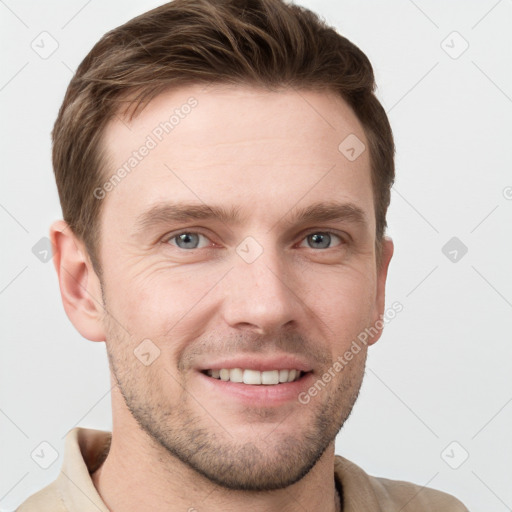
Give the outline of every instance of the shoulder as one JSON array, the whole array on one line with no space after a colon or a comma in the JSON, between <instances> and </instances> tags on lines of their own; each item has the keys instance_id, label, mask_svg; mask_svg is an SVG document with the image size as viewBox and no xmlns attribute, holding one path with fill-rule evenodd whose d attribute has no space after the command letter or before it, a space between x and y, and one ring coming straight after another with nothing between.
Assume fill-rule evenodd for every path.
<instances>
[{"instance_id":1,"label":"shoulder","mask_svg":"<svg viewBox=\"0 0 512 512\"><path fill-rule=\"evenodd\" d=\"M344 495L344 501L355 505L364 504L370 509L378 510L383 512L400 510L402 512L437 512L441 510L445 512L468 512L467 508L455 497L447 493L431 488L404 481L371 476L358 466L337 454L335 461L335 473L341 481Z\"/></svg>"},{"instance_id":2,"label":"shoulder","mask_svg":"<svg viewBox=\"0 0 512 512\"><path fill-rule=\"evenodd\" d=\"M69 512L59 492L55 482L53 482L30 496L14 511L17 512Z\"/></svg>"},{"instance_id":3,"label":"shoulder","mask_svg":"<svg viewBox=\"0 0 512 512\"><path fill-rule=\"evenodd\" d=\"M444 512L468 512L468 509L455 497L447 493L435 489L414 484L415 483L370 476L370 480L375 493L378 497L380 503L390 507L401 506L403 512L436 512L440 510Z\"/></svg>"},{"instance_id":4,"label":"shoulder","mask_svg":"<svg viewBox=\"0 0 512 512\"><path fill-rule=\"evenodd\" d=\"M95 470L102 461L110 446L111 433L106 431L76 427L67 433L64 448L62 464L60 472L55 480L30 496L17 508L15 512L66 512L79 510L83 512L108 512L108 508L103 502L95 487L90 474Z\"/></svg>"}]
</instances>

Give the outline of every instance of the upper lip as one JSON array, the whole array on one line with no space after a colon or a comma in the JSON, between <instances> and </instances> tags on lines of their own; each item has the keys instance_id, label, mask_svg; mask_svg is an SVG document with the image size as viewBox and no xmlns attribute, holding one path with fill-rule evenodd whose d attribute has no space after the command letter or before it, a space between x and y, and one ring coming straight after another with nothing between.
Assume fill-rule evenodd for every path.
<instances>
[{"instance_id":1,"label":"upper lip","mask_svg":"<svg viewBox=\"0 0 512 512\"><path fill-rule=\"evenodd\" d=\"M206 365L197 366L197 369L201 371L210 369L214 370L239 368L244 369L248 369L261 371L270 370L293 369L299 370L304 372L308 372L312 370L311 365L306 361L296 356L290 355L285 355L268 357L264 357L260 355L242 355L226 359L217 359L209 361Z\"/></svg>"}]
</instances>

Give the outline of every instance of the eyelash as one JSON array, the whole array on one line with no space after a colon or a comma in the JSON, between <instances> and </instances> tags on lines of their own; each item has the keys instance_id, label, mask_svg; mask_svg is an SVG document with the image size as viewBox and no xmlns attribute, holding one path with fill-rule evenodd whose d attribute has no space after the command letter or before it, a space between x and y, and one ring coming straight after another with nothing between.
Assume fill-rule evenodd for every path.
<instances>
[{"instance_id":1,"label":"eyelash","mask_svg":"<svg viewBox=\"0 0 512 512\"><path fill-rule=\"evenodd\" d=\"M167 235L163 238L162 242L172 245L176 248L181 250L185 252L189 252L194 250L203 249L208 249L208 247L202 247L190 249L183 249L175 245L169 243L180 235L185 234L190 234L199 235L204 237L209 240L208 236L198 231L185 230ZM324 235L327 234L336 237L340 240L340 244L320 250L332 249L339 246L348 244L347 239L340 234L336 233L332 231L312 230L304 234L301 239L301 242L307 239L308 236L315 234L320 234Z\"/></svg>"}]
</instances>

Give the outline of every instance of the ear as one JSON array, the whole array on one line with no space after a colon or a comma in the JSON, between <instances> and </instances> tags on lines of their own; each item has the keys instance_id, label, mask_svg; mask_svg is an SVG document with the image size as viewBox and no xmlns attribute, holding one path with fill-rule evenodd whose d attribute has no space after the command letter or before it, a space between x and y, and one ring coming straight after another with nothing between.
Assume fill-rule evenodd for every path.
<instances>
[{"instance_id":1,"label":"ear","mask_svg":"<svg viewBox=\"0 0 512 512\"><path fill-rule=\"evenodd\" d=\"M380 266L377 270L377 286L373 318L371 327L377 328L381 324L385 309L385 288L389 264L393 255L394 249L394 245L392 239L386 236L385 236L382 243L382 254ZM369 337L368 345L374 344L380 337L382 333L382 328L379 328L377 333Z\"/></svg>"},{"instance_id":2,"label":"ear","mask_svg":"<svg viewBox=\"0 0 512 512\"><path fill-rule=\"evenodd\" d=\"M92 341L105 341L105 334L102 319L104 310L103 306L100 281L92 266L87 252L83 244L76 236L66 222L61 220L53 223L50 229L50 239L53 245L55 252L53 260L59 281L61 296L65 312L72 323L82 336Z\"/></svg>"}]
</instances>

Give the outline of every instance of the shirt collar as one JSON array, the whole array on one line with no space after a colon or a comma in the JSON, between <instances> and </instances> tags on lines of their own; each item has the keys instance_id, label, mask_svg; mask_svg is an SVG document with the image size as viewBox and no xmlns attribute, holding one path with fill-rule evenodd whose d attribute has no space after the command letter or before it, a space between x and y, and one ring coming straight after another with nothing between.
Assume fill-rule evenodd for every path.
<instances>
[{"instance_id":1,"label":"shirt collar","mask_svg":"<svg viewBox=\"0 0 512 512\"><path fill-rule=\"evenodd\" d=\"M110 445L111 433L106 431L76 427L69 431L66 435L62 467L56 482L61 499L68 510L79 510L83 512L110 512L96 490L90 474L101 464L100 459Z\"/></svg>"}]
</instances>

